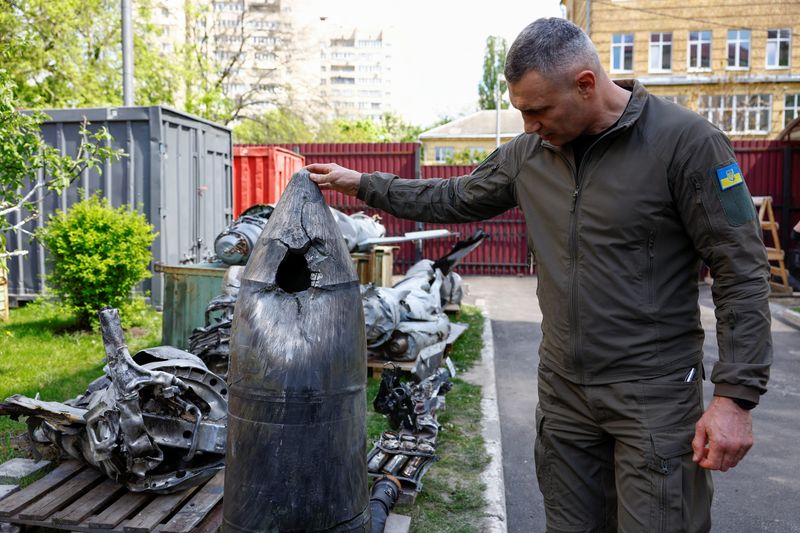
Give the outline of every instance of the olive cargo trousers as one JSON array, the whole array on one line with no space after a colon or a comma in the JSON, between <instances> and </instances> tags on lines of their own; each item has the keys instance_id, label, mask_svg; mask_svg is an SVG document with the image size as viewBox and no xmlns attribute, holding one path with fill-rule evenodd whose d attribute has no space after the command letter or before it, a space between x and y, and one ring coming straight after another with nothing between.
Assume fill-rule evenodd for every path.
<instances>
[{"instance_id":1,"label":"olive cargo trousers","mask_svg":"<svg viewBox=\"0 0 800 533\"><path fill-rule=\"evenodd\" d=\"M615 532L680 533L707 532L710 528L710 509L713 491L710 473L692 461L691 441L694 435L694 425L703 412L702 379L685 382L688 368L654 379L599 385L582 386L569 382L540 364L539 371L539 402L536 412L537 435L535 446L536 471L545 506L548 533L585 532Z\"/></svg>"}]
</instances>

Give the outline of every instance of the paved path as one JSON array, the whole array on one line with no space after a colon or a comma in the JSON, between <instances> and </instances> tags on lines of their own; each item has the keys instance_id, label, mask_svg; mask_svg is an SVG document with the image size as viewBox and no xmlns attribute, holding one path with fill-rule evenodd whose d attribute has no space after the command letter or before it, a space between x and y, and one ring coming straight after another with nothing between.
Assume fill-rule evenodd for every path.
<instances>
[{"instance_id":1,"label":"paved path","mask_svg":"<svg viewBox=\"0 0 800 533\"><path fill-rule=\"evenodd\" d=\"M744 461L735 469L726 473L715 472L715 497L713 510L713 533L800 533L800 331L776 317L772 328L775 355L769 392L754 413L755 446ZM536 386L537 351L541 336L541 315L535 293L537 279L529 277L468 277L465 281L469 287L468 301L483 297L490 311L494 336L496 378L502 437L508 531L512 533L544 533L544 514L533 463L534 409L537 401ZM701 296L702 321L706 331L705 364L708 375L717 357L713 308L708 288L704 286ZM713 387L706 382L706 401L710 399Z\"/></svg>"}]
</instances>

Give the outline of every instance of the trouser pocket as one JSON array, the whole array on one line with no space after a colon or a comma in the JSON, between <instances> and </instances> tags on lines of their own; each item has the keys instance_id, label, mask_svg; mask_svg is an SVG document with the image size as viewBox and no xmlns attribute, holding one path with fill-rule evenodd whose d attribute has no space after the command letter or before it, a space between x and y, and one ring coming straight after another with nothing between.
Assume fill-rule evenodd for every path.
<instances>
[{"instance_id":1,"label":"trouser pocket","mask_svg":"<svg viewBox=\"0 0 800 533\"><path fill-rule=\"evenodd\" d=\"M649 512L641 508L638 524L649 523L648 531L664 533L702 532L710 529L711 478L709 473L692 461L692 449L691 444L695 431L695 423L702 414L702 382L698 379L696 369L692 375L681 369L669 376L641 382L642 399L646 407L646 416L643 425L649 429L645 449L646 471L650 486L649 503ZM688 383L685 376L690 376Z\"/></svg>"},{"instance_id":2,"label":"trouser pocket","mask_svg":"<svg viewBox=\"0 0 800 533\"><path fill-rule=\"evenodd\" d=\"M653 532L681 532L683 519L684 479L684 461L687 457L691 461L691 442L694 431L688 430L650 434L651 448L647 464L651 472L652 487L650 517Z\"/></svg>"}]
</instances>

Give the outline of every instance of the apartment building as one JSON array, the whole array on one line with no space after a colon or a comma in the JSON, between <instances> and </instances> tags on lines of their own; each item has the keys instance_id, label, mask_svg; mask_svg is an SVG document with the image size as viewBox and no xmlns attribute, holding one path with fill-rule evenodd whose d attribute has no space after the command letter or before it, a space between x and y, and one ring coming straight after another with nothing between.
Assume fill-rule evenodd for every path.
<instances>
[{"instance_id":1,"label":"apartment building","mask_svg":"<svg viewBox=\"0 0 800 533\"><path fill-rule=\"evenodd\" d=\"M222 91L246 108L242 115L254 116L275 105L288 105L308 111L317 118L378 119L383 113L391 110L391 44L385 29L368 30L336 23L324 15L331 7L316 0L157 0L153 6L153 22L161 28L158 44L165 53L178 52L187 39L194 40L198 51L206 56L211 69L224 73Z\"/></svg>"},{"instance_id":2,"label":"apartment building","mask_svg":"<svg viewBox=\"0 0 800 533\"><path fill-rule=\"evenodd\" d=\"M294 35L289 4L286 0L157 0L154 4L153 23L161 27L159 43L165 53L173 52L178 53L185 42L193 40L198 54L203 54L208 69L215 76L220 75L224 93L246 107L246 114L253 115L280 101L284 88L290 85L292 80L292 67L308 50Z\"/></svg>"},{"instance_id":3,"label":"apartment building","mask_svg":"<svg viewBox=\"0 0 800 533\"><path fill-rule=\"evenodd\" d=\"M734 139L776 139L786 125L800 114L800 45L796 38L800 29L800 3L796 0L722 0L698 2L687 0L562 0L568 18L586 31L595 43L601 60L612 78L637 78L654 94L673 100L703 115Z\"/></svg>"},{"instance_id":4,"label":"apartment building","mask_svg":"<svg viewBox=\"0 0 800 533\"><path fill-rule=\"evenodd\" d=\"M320 60L320 93L322 98L330 104L336 116L351 119L366 118L376 120L380 118L382 114L391 110L391 44L387 37L387 32L383 30L370 31L359 28L326 27L321 30L324 35L321 41Z\"/></svg>"}]
</instances>

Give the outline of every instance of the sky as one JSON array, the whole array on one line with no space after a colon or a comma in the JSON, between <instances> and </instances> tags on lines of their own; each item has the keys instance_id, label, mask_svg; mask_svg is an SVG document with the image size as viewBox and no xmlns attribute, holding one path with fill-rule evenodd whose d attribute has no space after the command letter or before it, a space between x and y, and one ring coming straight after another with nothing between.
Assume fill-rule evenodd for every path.
<instances>
[{"instance_id":1,"label":"sky","mask_svg":"<svg viewBox=\"0 0 800 533\"><path fill-rule=\"evenodd\" d=\"M386 29L392 38L392 52L394 63L392 92L396 110L407 122L423 126L432 124L443 116L456 117L476 110L486 39L490 34L504 37L510 46L517 34L529 23L540 17L562 16L559 0L485 0L481 2L467 2L459 0L321 0L314 8L331 23L353 26L364 26L370 29Z\"/></svg>"}]
</instances>

